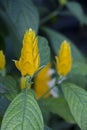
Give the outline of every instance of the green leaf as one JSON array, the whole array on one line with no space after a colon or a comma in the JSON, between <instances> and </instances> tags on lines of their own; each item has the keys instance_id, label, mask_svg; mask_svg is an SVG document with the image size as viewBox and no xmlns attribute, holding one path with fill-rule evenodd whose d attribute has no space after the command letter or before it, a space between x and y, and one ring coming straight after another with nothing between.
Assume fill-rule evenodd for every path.
<instances>
[{"instance_id":1,"label":"green leaf","mask_svg":"<svg viewBox=\"0 0 87 130\"><path fill-rule=\"evenodd\" d=\"M43 110L47 111L57 114L68 122L74 123L74 120L72 115L70 111L67 103L65 99L61 97L59 98L49 98L42 100L41 99L40 105L41 109L45 109Z\"/></svg>"},{"instance_id":2,"label":"green leaf","mask_svg":"<svg viewBox=\"0 0 87 130\"><path fill-rule=\"evenodd\" d=\"M45 125L44 130L53 130L47 126L46 127Z\"/></svg>"},{"instance_id":3,"label":"green leaf","mask_svg":"<svg viewBox=\"0 0 87 130\"><path fill-rule=\"evenodd\" d=\"M14 44L12 44L12 49L14 49L16 57L17 56L19 56L20 55L21 45L23 38L24 33L27 29L31 28L35 30L37 32L39 24L39 17L37 9L33 3L32 0L6 0L4 3L2 0L3 4L3 5L5 9L6 10L1 13L2 17L6 23L7 26L10 33L10 35Z\"/></svg>"},{"instance_id":4,"label":"green leaf","mask_svg":"<svg viewBox=\"0 0 87 130\"><path fill-rule=\"evenodd\" d=\"M6 110L9 105L10 101L6 100L8 99L3 96L1 96L0 99L0 116L4 117L3 116Z\"/></svg>"},{"instance_id":5,"label":"green leaf","mask_svg":"<svg viewBox=\"0 0 87 130\"><path fill-rule=\"evenodd\" d=\"M0 126L1 126L2 118L1 116L0 119ZM0 129L1 130L1 128Z\"/></svg>"},{"instance_id":6,"label":"green leaf","mask_svg":"<svg viewBox=\"0 0 87 130\"><path fill-rule=\"evenodd\" d=\"M80 74L75 74L70 72L70 73L67 77L67 82L70 82L82 87L82 88L86 88L87 84L87 77Z\"/></svg>"},{"instance_id":7,"label":"green leaf","mask_svg":"<svg viewBox=\"0 0 87 130\"><path fill-rule=\"evenodd\" d=\"M70 73L69 73L67 78L67 82L71 82L76 84L77 85L81 86L82 88L86 88L87 84L87 76L86 78L87 74L87 64L82 62L74 62Z\"/></svg>"},{"instance_id":8,"label":"green leaf","mask_svg":"<svg viewBox=\"0 0 87 130\"><path fill-rule=\"evenodd\" d=\"M85 15L84 22L85 25L87 25L87 15Z\"/></svg>"},{"instance_id":9,"label":"green leaf","mask_svg":"<svg viewBox=\"0 0 87 130\"><path fill-rule=\"evenodd\" d=\"M71 112L76 122L81 129L82 130L87 130L87 113L86 115L87 111L87 92L85 90L74 84L68 83L64 84L62 84L62 89L66 100L69 106Z\"/></svg>"},{"instance_id":10,"label":"green leaf","mask_svg":"<svg viewBox=\"0 0 87 130\"><path fill-rule=\"evenodd\" d=\"M5 86L0 82L0 95L3 94L7 93L6 92Z\"/></svg>"},{"instance_id":11,"label":"green leaf","mask_svg":"<svg viewBox=\"0 0 87 130\"><path fill-rule=\"evenodd\" d=\"M79 20L81 24L83 24L85 19L85 15L83 10L80 4L76 2L72 2L74 1L70 2L67 2L66 7L67 5L67 7L74 16Z\"/></svg>"},{"instance_id":12,"label":"green leaf","mask_svg":"<svg viewBox=\"0 0 87 130\"><path fill-rule=\"evenodd\" d=\"M72 54L73 60L83 62L85 62L85 58L84 57L74 44L75 43L73 43L66 37L61 34L60 33L48 28L44 27L43 30L46 34L50 42L51 46L55 53L56 56L58 53L58 51L60 47L61 42L65 40L66 40L70 43L72 51Z\"/></svg>"},{"instance_id":13,"label":"green leaf","mask_svg":"<svg viewBox=\"0 0 87 130\"><path fill-rule=\"evenodd\" d=\"M41 112L37 103L34 97L31 92L29 92L25 90L25 91L20 94L12 101L5 114L2 122L1 129L2 130L14 130L12 129L17 130L43 130L44 128L44 126Z\"/></svg>"},{"instance_id":14,"label":"green leaf","mask_svg":"<svg viewBox=\"0 0 87 130\"><path fill-rule=\"evenodd\" d=\"M1 88L3 92L4 92L6 97L10 100L13 100L14 96L15 98L18 93L17 85L15 79L14 78L10 76L5 76L7 77L0 77L0 81L2 86L1 87L3 88Z\"/></svg>"},{"instance_id":15,"label":"green leaf","mask_svg":"<svg viewBox=\"0 0 87 130\"><path fill-rule=\"evenodd\" d=\"M39 36L38 38L39 42L38 44L40 56L41 60L40 65L42 65L40 66L45 65L49 62L50 62L50 49L48 45L48 41L43 37Z\"/></svg>"},{"instance_id":16,"label":"green leaf","mask_svg":"<svg viewBox=\"0 0 87 130\"><path fill-rule=\"evenodd\" d=\"M87 64L86 63L76 62L73 64L72 71L72 73L82 75L84 76L87 75Z\"/></svg>"}]
</instances>

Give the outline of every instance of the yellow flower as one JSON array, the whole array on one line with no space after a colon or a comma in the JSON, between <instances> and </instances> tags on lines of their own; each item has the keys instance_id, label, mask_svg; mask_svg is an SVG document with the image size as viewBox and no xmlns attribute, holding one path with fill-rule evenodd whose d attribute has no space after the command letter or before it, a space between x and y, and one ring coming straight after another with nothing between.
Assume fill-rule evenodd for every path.
<instances>
[{"instance_id":1,"label":"yellow flower","mask_svg":"<svg viewBox=\"0 0 87 130\"><path fill-rule=\"evenodd\" d=\"M28 29L30 30L27 30L24 36L23 43L23 47L21 51L21 55L19 61L15 60L15 64L19 71L21 72L22 76L28 75L27 74L31 76L39 69L40 61L40 55L38 49L38 40L36 36L34 31L32 29Z\"/></svg>"},{"instance_id":2,"label":"yellow flower","mask_svg":"<svg viewBox=\"0 0 87 130\"><path fill-rule=\"evenodd\" d=\"M0 70L4 69L6 61L5 63L5 54L4 56L2 49L0 52Z\"/></svg>"},{"instance_id":3,"label":"yellow flower","mask_svg":"<svg viewBox=\"0 0 87 130\"><path fill-rule=\"evenodd\" d=\"M55 73L56 72L52 69L51 68L50 62L49 64L48 64L40 71L36 77L34 77L34 81L33 85L31 84L28 85L28 88L32 87L30 88L33 89L35 91L37 99L39 99L43 94L45 99L46 98L50 96L51 94L53 97L57 97L58 95L58 91L56 88L56 92L54 89L50 90L50 88L54 86L55 82L55 78L52 79L51 75ZM26 77L22 76L20 79L20 87L22 91L24 88L26 88L26 79L27 81ZM51 91L48 91L49 90Z\"/></svg>"},{"instance_id":4,"label":"yellow flower","mask_svg":"<svg viewBox=\"0 0 87 130\"><path fill-rule=\"evenodd\" d=\"M60 49L58 55L57 57L56 55L56 64L57 62L56 66L58 74L62 76L66 76L70 71L71 70L72 62L71 50L70 45L67 41L63 41L60 47Z\"/></svg>"},{"instance_id":5,"label":"yellow flower","mask_svg":"<svg viewBox=\"0 0 87 130\"><path fill-rule=\"evenodd\" d=\"M49 72L51 65L49 64L47 64L38 74L35 78L34 81L34 88L36 95L38 99L46 92L49 90L48 82L51 80L51 75L50 77ZM45 98L49 96L50 96L50 92L48 92L45 96Z\"/></svg>"}]
</instances>

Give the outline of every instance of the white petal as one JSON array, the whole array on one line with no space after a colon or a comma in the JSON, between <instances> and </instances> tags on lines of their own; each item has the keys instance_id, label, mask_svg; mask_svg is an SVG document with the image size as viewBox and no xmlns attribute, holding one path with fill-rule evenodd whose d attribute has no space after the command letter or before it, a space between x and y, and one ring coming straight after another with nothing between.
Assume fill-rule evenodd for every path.
<instances>
[{"instance_id":1,"label":"white petal","mask_svg":"<svg viewBox=\"0 0 87 130\"><path fill-rule=\"evenodd\" d=\"M50 76L54 74L55 72L55 70L54 69L50 69L47 74L47 76Z\"/></svg>"},{"instance_id":2,"label":"white petal","mask_svg":"<svg viewBox=\"0 0 87 130\"><path fill-rule=\"evenodd\" d=\"M56 81L56 78L54 78L47 83L47 84L50 88L54 86Z\"/></svg>"},{"instance_id":3,"label":"white petal","mask_svg":"<svg viewBox=\"0 0 87 130\"><path fill-rule=\"evenodd\" d=\"M56 87L54 88L50 91L50 92L53 97L59 97L58 90L58 88Z\"/></svg>"}]
</instances>

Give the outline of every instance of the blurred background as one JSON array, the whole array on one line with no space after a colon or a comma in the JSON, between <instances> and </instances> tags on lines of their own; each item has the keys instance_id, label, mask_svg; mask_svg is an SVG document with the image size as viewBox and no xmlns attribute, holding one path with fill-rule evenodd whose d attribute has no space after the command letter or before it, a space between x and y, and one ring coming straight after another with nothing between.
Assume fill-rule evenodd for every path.
<instances>
[{"instance_id":1,"label":"blurred background","mask_svg":"<svg viewBox=\"0 0 87 130\"><path fill-rule=\"evenodd\" d=\"M41 11L40 17L41 17L40 19L44 26L45 25L46 25L51 28L60 32L72 40L75 44L82 52L83 53L85 54L83 55L87 55L87 16L86 17L85 22L85 24L80 22L82 22L83 17L82 19L82 11L85 15L87 15L87 7L87 1L83 0L34 0L35 4L37 5L39 10L41 10L40 13ZM61 10L60 3L64 2L66 3L69 2L76 2L80 5L81 9L79 9L79 7L74 9L75 12L74 13L76 12L78 16L76 18L75 13L73 16L72 13L68 13L66 10L66 6L63 6ZM47 19L44 20L46 21L43 21L43 17L46 18L46 16L50 16L51 12L52 14L54 11L54 15L51 17ZM60 13L57 14L56 11L59 7ZM80 19L81 21L79 21Z\"/></svg>"}]
</instances>

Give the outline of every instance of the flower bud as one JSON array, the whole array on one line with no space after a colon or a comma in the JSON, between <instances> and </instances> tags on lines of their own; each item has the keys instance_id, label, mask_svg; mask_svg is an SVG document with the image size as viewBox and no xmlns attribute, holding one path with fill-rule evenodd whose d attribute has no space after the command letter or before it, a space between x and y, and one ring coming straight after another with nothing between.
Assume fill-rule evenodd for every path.
<instances>
[{"instance_id":1,"label":"flower bud","mask_svg":"<svg viewBox=\"0 0 87 130\"><path fill-rule=\"evenodd\" d=\"M15 60L15 64L19 71L21 72L22 76L28 75L31 76L39 69L40 61L40 55L38 49L38 40L36 36L34 31L31 29L30 29L27 31L26 32L24 36L23 43L23 47L21 51L21 55L19 60Z\"/></svg>"},{"instance_id":2,"label":"flower bud","mask_svg":"<svg viewBox=\"0 0 87 130\"><path fill-rule=\"evenodd\" d=\"M63 41L60 47L60 49L58 55L57 57L56 55L56 65L57 71L60 76L65 76L70 72L72 64L72 60L71 51L70 45L67 41Z\"/></svg>"}]
</instances>

